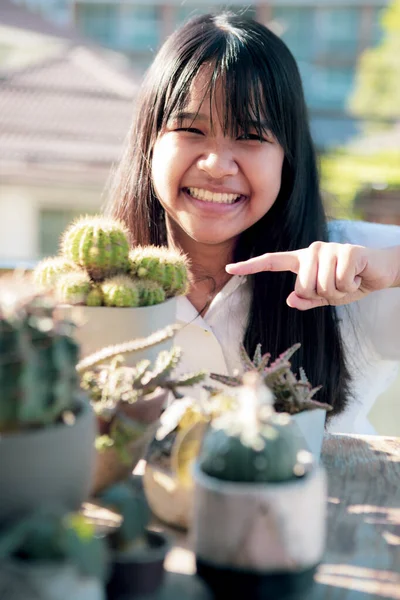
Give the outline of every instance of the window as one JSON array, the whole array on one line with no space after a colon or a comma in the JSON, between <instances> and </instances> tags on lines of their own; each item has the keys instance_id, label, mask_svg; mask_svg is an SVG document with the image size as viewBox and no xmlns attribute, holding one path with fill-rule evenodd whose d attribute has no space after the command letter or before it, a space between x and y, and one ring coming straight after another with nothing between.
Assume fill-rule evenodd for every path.
<instances>
[{"instance_id":1,"label":"window","mask_svg":"<svg viewBox=\"0 0 400 600\"><path fill-rule=\"evenodd\" d=\"M293 53L297 60L310 60L314 53L314 18L315 8L291 7L283 7L275 6L272 11L272 18L281 33L280 36L285 42Z\"/></svg>"},{"instance_id":2,"label":"window","mask_svg":"<svg viewBox=\"0 0 400 600\"><path fill-rule=\"evenodd\" d=\"M353 58L356 56L358 48L360 31L360 21L361 13L360 9L354 8L320 8L316 14L316 29L317 33L316 38L318 54L329 55L333 53L337 56Z\"/></svg>"},{"instance_id":3,"label":"window","mask_svg":"<svg viewBox=\"0 0 400 600\"><path fill-rule=\"evenodd\" d=\"M117 5L101 4L76 4L76 24L83 34L96 41L107 46L114 47L117 37L118 27L119 9Z\"/></svg>"},{"instance_id":4,"label":"window","mask_svg":"<svg viewBox=\"0 0 400 600\"><path fill-rule=\"evenodd\" d=\"M352 89L354 81L354 72L352 68L320 67L314 66L313 73L309 81L309 101L311 106L315 107L327 108L335 110L345 110L348 97Z\"/></svg>"},{"instance_id":5,"label":"window","mask_svg":"<svg viewBox=\"0 0 400 600\"><path fill-rule=\"evenodd\" d=\"M49 209L41 209L39 215L39 254L41 258L58 254L60 247L60 236L72 220L83 214L91 214L83 210L65 210Z\"/></svg>"},{"instance_id":6,"label":"window","mask_svg":"<svg viewBox=\"0 0 400 600\"><path fill-rule=\"evenodd\" d=\"M118 35L116 40L115 47L123 51L157 49L160 43L161 15L158 6L148 6L140 5L136 6L128 5L121 5L120 18L118 28Z\"/></svg>"}]
</instances>

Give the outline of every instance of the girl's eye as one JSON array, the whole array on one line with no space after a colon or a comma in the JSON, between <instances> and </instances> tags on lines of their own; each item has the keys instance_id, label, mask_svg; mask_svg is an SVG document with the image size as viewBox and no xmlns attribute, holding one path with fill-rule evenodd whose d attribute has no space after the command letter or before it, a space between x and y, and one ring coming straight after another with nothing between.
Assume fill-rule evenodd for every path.
<instances>
[{"instance_id":1,"label":"girl's eye","mask_svg":"<svg viewBox=\"0 0 400 600\"><path fill-rule=\"evenodd\" d=\"M195 128L189 127L179 127L181 128L176 128L175 131L178 132L180 131L193 133L203 135L203 132L200 130Z\"/></svg>"},{"instance_id":2,"label":"girl's eye","mask_svg":"<svg viewBox=\"0 0 400 600\"><path fill-rule=\"evenodd\" d=\"M263 137L256 133L247 133L249 134L244 134L238 137L237 139L240 140L253 140L261 142L267 142L269 141L267 138Z\"/></svg>"}]
</instances>

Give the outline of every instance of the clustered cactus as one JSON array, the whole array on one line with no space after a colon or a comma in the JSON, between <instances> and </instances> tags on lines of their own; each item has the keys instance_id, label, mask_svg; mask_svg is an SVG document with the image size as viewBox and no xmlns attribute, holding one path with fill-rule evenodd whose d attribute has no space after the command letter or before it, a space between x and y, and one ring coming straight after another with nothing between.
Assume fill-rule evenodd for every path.
<instances>
[{"instance_id":1,"label":"clustered cactus","mask_svg":"<svg viewBox=\"0 0 400 600\"><path fill-rule=\"evenodd\" d=\"M275 361L270 364L271 355L267 353L262 356L261 343L257 345L253 359L250 358L243 345L240 346L240 351L243 373L254 371L260 374L266 386L270 388L274 395L274 407L277 412L283 412L294 414L307 410L312 410L321 408L327 411L333 410L331 405L319 402L312 397L320 390L322 386L312 387L305 374L304 369L300 368L299 379L292 371L289 359L300 347L299 342L281 354ZM243 375L239 374L232 376L228 376L211 373L210 378L229 387L240 387L243 382ZM207 387L211 393L219 393L219 388Z\"/></svg>"},{"instance_id":2,"label":"clustered cactus","mask_svg":"<svg viewBox=\"0 0 400 600\"><path fill-rule=\"evenodd\" d=\"M73 337L73 324L56 316L54 303L48 296L27 294L26 296L17 294L13 297L12 285L8 283L6 297L0 298L0 432L11 431L46 425L57 421L68 411L73 411L71 404L79 388L76 367L79 355L79 348Z\"/></svg>"},{"instance_id":3,"label":"clustered cactus","mask_svg":"<svg viewBox=\"0 0 400 600\"><path fill-rule=\"evenodd\" d=\"M74 222L67 228L62 237L60 256L46 258L38 264L33 273L34 282L42 290L54 289L58 300L64 303L94 306L139 307L158 304L173 296L186 294L188 290L188 273L186 257L179 251L165 247L147 246L130 248L128 232L124 224L116 219L98 215L93 217L83 217Z\"/></svg>"},{"instance_id":4,"label":"clustered cactus","mask_svg":"<svg viewBox=\"0 0 400 600\"><path fill-rule=\"evenodd\" d=\"M275 483L289 481L305 474L312 461L310 453L304 450L305 444L289 416L276 413L273 408L273 398L258 372L249 372L244 375L239 397L239 410L229 412L212 422L204 437L199 462L201 470L210 476L227 481L249 483Z\"/></svg>"}]
</instances>

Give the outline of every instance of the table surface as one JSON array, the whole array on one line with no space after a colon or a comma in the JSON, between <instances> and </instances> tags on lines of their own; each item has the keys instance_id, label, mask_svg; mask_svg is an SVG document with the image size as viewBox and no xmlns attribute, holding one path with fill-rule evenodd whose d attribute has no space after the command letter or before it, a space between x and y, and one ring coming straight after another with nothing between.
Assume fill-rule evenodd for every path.
<instances>
[{"instance_id":1,"label":"table surface","mask_svg":"<svg viewBox=\"0 0 400 600\"><path fill-rule=\"evenodd\" d=\"M392 600L400 600L400 438L375 436L327 435L324 441L322 459L328 478L328 516L326 550L322 563L317 570L312 591L307 594L307 600L370 600L374 598L386 598ZM195 575L195 559L190 547L190 536L156 522L153 528L166 530L173 540L173 545L166 559L167 580L165 590L157 599L204 600L210 597Z\"/></svg>"}]
</instances>

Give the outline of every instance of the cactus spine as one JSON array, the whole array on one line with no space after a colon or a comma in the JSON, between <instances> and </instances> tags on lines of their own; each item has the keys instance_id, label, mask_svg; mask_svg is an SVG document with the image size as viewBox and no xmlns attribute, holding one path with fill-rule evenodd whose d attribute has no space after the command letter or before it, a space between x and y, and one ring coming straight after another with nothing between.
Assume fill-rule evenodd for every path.
<instances>
[{"instance_id":1,"label":"cactus spine","mask_svg":"<svg viewBox=\"0 0 400 600\"><path fill-rule=\"evenodd\" d=\"M102 216L81 218L70 226L64 233L62 241L62 252L67 259L87 270L92 279L101 280L119 272L126 272L129 267L128 257L129 253L128 233L122 222Z\"/></svg>"},{"instance_id":2,"label":"cactus spine","mask_svg":"<svg viewBox=\"0 0 400 600\"><path fill-rule=\"evenodd\" d=\"M257 373L249 372L244 377L244 384L239 395L240 411L225 414L210 425L210 430L206 433L200 457L200 467L204 472L213 477L227 481L252 483L283 482L305 474L311 455L304 449L305 445L290 418L287 414L276 414L272 405L273 397Z\"/></svg>"},{"instance_id":3,"label":"cactus spine","mask_svg":"<svg viewBox=\"0 0 400 600\"><path fill-rule=\"evenodd\" d=\"M188 292L188 262L185 256L181 253L175 250L164 247L149 246L134 248L129 254L131 273L136 276L142 279L148 279L156 282L164 288L167 297L184 294Z\"/></svg>"}]
</instances>

